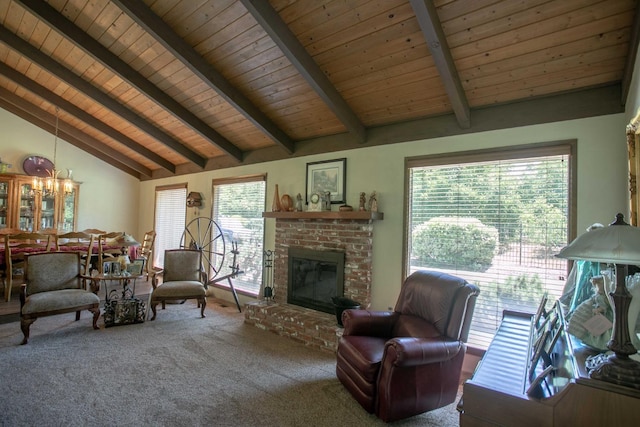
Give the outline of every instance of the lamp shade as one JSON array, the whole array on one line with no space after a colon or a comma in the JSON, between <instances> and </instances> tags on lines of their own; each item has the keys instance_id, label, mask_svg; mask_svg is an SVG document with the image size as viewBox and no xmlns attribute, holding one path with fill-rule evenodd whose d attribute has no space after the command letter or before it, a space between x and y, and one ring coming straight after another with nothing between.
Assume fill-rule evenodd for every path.
<instances>
[{"instance_id":1,"label":"lamp shade","mask_svg":"<svg viewBox=\"0 0 640 427\"><path fill-rule=\"evenodd\" d=\"M136 239L132 236L126 233L124 233L116 239L116 244L119 246L127 247L132 246L138 246L141 244L135 240Z\"/></svg>"},{"instance_id":2,"label":"lamp shade","mask_svg":"<svg viewBox=\"0 0 640 427\"><path fill-rule=\"evenodd\" d=\"M560 251L556 256L560 258L575 260L582 260L606 263L640 265L640 228L631 226L623 222L620 213L617 221L606 227L594 229L583 234L577 238L567 246Z\"/></svg>"}]
</instances>

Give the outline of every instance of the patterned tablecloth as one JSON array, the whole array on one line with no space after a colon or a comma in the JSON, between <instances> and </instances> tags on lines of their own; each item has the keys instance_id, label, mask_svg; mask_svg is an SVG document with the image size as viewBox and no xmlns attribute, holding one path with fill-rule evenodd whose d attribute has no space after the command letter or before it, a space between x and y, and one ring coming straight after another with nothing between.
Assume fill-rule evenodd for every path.
<instances>
[{"instance_id":1,"label":"patterned tablecloth","mask_svg":"<svg viewBox=\"0 0 640 427\"><path fill-rule=\"evenodd\" d=\"M12 249L12 253L33 253L42 252L39 248L17 248L16 249ZM62 251L78 251L85 252L86 248L83 246L61 246L60 249ZM5 250L3 246L0 250L0 265L3 271L5 267ZM103 249L116 249L121 248L118 246L107 245ZM93 254L98 254L98 247L96 244L93 248Z\"/></svg>"}]
</instances>

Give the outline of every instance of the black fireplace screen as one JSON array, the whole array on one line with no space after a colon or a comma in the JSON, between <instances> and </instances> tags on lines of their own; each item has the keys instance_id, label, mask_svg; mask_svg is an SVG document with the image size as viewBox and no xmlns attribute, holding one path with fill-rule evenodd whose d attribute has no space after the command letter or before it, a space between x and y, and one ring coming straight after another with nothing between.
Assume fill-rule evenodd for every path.
<instances>
[{"instance_id":1,"label":"black fireplace screen","mask_svg":"<svg viewBox=\"0 0 640 427\"><path fill-rule=\"evenodd\" d=\"M301 306L329 313L334 313L334 306L331 298L335 296L343 296L344 290L344 251L324 251L293 247L290 247L288 253L288 282L287 303Z\"/></svg>"}]
</instances>

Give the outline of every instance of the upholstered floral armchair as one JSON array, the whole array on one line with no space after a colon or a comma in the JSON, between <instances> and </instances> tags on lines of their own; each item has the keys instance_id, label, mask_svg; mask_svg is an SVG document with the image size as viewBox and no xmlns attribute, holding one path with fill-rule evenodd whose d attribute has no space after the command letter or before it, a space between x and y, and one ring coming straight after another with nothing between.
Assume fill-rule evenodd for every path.
<instances>
[{"instance_id":1,"label":"upholstered floral armchair","mask_svg":"<svg viewBox=\"0 0 640 427\"><path fill-rule=\"evenodd\" d=\"M27 255L25 259L25 282L21 288L20 299L21 309L20 313L21 327L24 336L22 344L27 344L29 337L31 324L40 317L74 312L78 313L82 310L89 310L93 315L93 329L99 329L97 323L100 313L99 305L100 301L97 295L97 289L86 290L81 275L81 255L77 252L46 252ZM79 320L78 314L75 320Z\"/></svg>"},{"instance_id":2,"label":"upholstered floral armchair","mask_svg":"<svg viewBox=\"0 0 640 427\"><path fill-rule=\"evenodd\" d=\"M202 268L202 251L191 249L173 249L164 251L164 269L152 273L152 284L153 288L151 296L152 322L156 317L156 306L161 303L164 310L166 301L171 301L191 299L197 299L201 317L205 317L207 277ZM162 278L161 283L158 278Z\"/></svg>"}]
</instances>

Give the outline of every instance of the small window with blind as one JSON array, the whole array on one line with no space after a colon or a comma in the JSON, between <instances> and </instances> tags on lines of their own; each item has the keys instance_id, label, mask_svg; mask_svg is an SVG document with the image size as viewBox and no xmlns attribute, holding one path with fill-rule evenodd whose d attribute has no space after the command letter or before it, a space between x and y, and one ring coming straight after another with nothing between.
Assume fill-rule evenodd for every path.
<instances>
[{"instance_id":1,"label":"small window with blind","mask_svg":"<svg viewBox=\"0 0 640 427\"><path fill-rule=\"evenodd\" d=\"M429 269L447 272L466 279L480 288L469 336L469 345L487 349L501 320L503 309L534 313L545 291L553 300L561 296L567 272L567 262L554 256L567 243L574 192L573 184L575 142L560 142L519 148L513 147L500 151L476 151L452 155L407 159L407 201L408 205L405 271L407 275L419 269Z\"/></svg>"},{"instance_id":2,"label":"small window with blind","mask_svg":"<svg viewBox=\"0 0 640 427\"><path fill-rule=\"evenodd\" d=\"M231 263L233 254L230 253L232 243L236 242L238 250L237 263L244 273L233 279L234 288L239 293L244 293L251 296L259 296L262 280L262 268L264 240L264 221L262 214L265 208L266 192L266 183L264 175L231 179L213 180L213 188L212 217L219 226L225 239L226 251L224 264L226 269ZM228 287L227 283L223 281L214 285L224 288ZM221 270L220 274L223 275L228 272Z\"/></svg>"},{"instance_id":3,"label":"small window with blind","mask_svg":"<svg viewBox=\"0 0 640 427\"><path fill-rule=\"evenodd\" d=\"M186 225L186 207L187 187L185 183L180 185L157 187L155 201L155 223L154 228L156 232L156 236L153 254L153 266L163 269L164 251L167 249L176 249L180 247L180 241Z\"/></svg>"}]
</instances>

